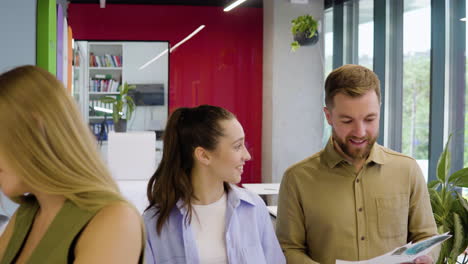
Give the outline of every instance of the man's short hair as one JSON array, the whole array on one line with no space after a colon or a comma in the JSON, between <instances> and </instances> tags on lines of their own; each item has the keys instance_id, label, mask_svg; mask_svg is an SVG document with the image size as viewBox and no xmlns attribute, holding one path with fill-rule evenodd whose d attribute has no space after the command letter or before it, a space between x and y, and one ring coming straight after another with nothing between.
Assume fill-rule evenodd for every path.
<instances>
[{"instance_id":1,"label":"man's short hair","mask_svg":"<svg viewBox=\"0 0 468 264\"><path fill-rule=\"evenodd\" d=\"M351 97L358 97L363 95L369 91L375 91L379 101L381 100L380 89L380 82L376 74L368 68L358 65L348 64L340 67L332 71L328 76L325 82L325 103L328 108L333 108L333 100L336 94L341 93Z\"/></svg>"}]
</instances>

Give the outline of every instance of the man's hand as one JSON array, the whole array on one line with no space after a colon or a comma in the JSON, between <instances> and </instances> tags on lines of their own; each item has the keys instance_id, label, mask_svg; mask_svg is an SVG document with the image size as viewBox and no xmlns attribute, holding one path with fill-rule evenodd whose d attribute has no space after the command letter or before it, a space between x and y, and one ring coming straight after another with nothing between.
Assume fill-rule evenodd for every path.
<instances>
[{"instance_id":1,"label":"man's hand","mask_svg":"<svg viewBox=\"0 0 468 264\"><path fill-rule=\"evenodd\" d=\"M412 261L414 262L402 263L403 264L433 264L433 258L427 255L422 255L424 256L417 257L417 258Z\"/></svg>"},{"instance_id":2,"label":"man's hand","mask_svg":"<svg viewBox=\"0 0 468 264\"><path fill-rule=\"evenodd\" d=\"M432 257L431 257L427 255L422 255L424 256L417 257L413 262L413 263L420 264L433 264L433 260Z\"/></svg>"}]
</instances>

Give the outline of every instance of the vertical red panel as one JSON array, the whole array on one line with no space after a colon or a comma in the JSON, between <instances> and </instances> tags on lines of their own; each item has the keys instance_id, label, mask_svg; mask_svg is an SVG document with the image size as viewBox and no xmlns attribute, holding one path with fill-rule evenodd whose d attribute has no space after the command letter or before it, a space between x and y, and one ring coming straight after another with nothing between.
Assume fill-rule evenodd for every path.
<instances>
[{"instance_id":1,"label":"vertical red panel","mask_svg":"<svg viewBox=\"0 0 468 264\"><path fill-rule=\"evenodd\" d=\"M245 130L248 147L253 159L245 165L242 182L261 182L262 84L263 8L237 8L227 13L223 12L222 7L141 5L117 5L109 4L102 10L98 4L72 4L68 8L69 23L73 29L74 39L93 40L160 40L169 41L172 47L201 25L206 27L191 39L174 50L170 56L169 97L170 111L180 106L194 106L202 104L211 104L224 107L235 113Z\"/></svg>"}]
</instances>

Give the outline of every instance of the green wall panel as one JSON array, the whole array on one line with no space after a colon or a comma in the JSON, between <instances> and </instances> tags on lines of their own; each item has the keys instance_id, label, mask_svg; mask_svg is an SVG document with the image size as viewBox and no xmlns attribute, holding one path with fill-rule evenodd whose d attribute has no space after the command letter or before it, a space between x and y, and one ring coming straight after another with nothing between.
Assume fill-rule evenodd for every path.
<instances>
[{"instance_id":1,"label":"green wall panel","mask_svg":"<svg viewBox=\"0 0 468 264\"><path fill-rule=\"evenodd\" d=\"M57 47L56 42L57 42L56 29L57 18L56 11L56 0L37 0L37 46L36 59L37 66L47 70L56 76L56 51Z\"/></svg>"}]
</instances>

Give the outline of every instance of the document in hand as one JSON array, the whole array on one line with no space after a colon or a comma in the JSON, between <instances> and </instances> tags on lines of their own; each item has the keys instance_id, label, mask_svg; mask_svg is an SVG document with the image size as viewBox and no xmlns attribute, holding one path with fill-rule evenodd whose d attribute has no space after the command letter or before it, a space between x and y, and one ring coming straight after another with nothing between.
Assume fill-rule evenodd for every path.
<instances>
[{"instance_id":1,"label":"document in hand","mask_svg":"<svg viewBox=\"0 0 468 264\"><path fill-rule=\"evenodd\" d=\"M367 260L363 261L352 261L336 260L336 264L395 264L411 262L416 258L423 255L426 255L435 247L452 236L447 233L435 236L420 242L414 244L410 242L410 243L403 246L395 249L385 254L372 259Z\"/></svg>"}]
</instances>

